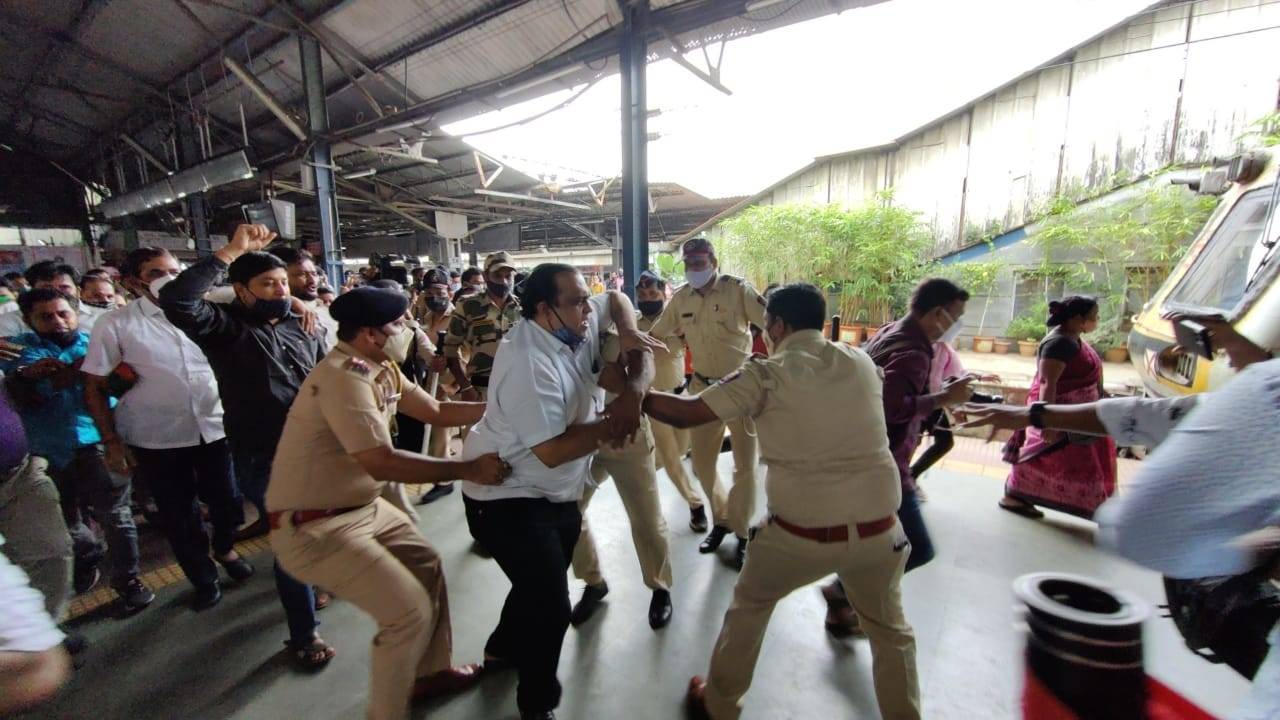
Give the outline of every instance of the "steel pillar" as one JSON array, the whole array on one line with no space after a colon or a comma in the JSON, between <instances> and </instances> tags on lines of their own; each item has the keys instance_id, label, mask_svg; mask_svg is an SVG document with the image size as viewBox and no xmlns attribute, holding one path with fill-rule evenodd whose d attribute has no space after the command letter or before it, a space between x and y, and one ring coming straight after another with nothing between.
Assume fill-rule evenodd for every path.
<instances>
[{"instance_id":1,"label":"steel pillar","mask_svg":"<svg viewBox=\"0 0 1280 720\"><path fill-rule=\"evenodd\" d=\"M623 16L623 28L620 45L622 132L622 183L621 250L626 293L634 300L634 284L641 272L648 268L649 207L648 196L647 159L646 41L644 37L648 21L648 0L633 2L620 0L619 6Z\"/></svg>"},{"instance_id":2,"label":"steel pillar","mask_svg":"<svg viewBox=\"0 0 1280 720\"><path fill-rule=\"evenodd\" d=\"M203 258L213 253L208 230L208 206L205 193L199 192L187 196L182 202L184 213L188 221L191 235L194 239L197 258ZM202 131L193 121L190 115L184 115L179 118L175 128L177 135L177 155L182 168L186 168L202 162L205 158L200 151L199 135Z\"/></svg>"},{"instance_id":3,"label":"steel pillar","mask_svg":"<svg viewBox=\"0 0 1280 720\"><path fill-rule=\"evenodd\" d=\"M337 289L343 285L343 258L339 230L338 213L330 142L322 136L330 130L322 71L321 49L318 41L310 35L300 34L299 41L303 80L307 104L312 147L309 160L314 173L321 247L323 251L322 265L332 288ZM304 164L302 173L308 171Z\"/></svg>"}]
</instances>

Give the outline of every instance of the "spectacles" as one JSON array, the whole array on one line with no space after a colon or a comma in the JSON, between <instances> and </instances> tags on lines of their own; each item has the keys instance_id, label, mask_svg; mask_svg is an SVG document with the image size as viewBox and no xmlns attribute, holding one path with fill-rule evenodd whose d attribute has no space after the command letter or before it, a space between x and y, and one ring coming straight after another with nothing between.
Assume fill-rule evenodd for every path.
<instances>
[{"instance_id":1,"label":"spectacles","mask_svg":"<svg viewBox=\"0 0 1280 720\"><path fill-rule=\"evenodd\" d=\"M588 305L590 298L589 294L573 299L569 299L565 301L565 305L569 307L584 307Z\"/></svg>"}]
</instances>

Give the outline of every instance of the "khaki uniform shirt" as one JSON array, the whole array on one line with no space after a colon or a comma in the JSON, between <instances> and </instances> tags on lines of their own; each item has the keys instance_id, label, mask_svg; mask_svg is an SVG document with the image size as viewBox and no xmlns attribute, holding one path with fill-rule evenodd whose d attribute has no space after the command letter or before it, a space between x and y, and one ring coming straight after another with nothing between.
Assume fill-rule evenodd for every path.
<instances>
[{"instance_id":1,"label":"khaki uniform shirt","mask_svg":"<svg viewBox=\"0 0 1280 720\"><path fill-rule=\"evenodd\" d=\"M677 290L661 316L648 332L659 339L680 334L693 354L694 372L712 380L718 379L738 369L751 353L750 323L763 328L765 301L744 279L729 275L719 275L705 295L697 292L688 283Z\"/></svg>"},{"instance_id":2,"label":"khaki uniform shirt","mask_svg":"<svg viewBox=\"0 0 1280 720\"><path fill-rule=\"evenodd\" d=\"M615 448L610 444L602 445L598 451L601 456L619 458L638 458L642 459L652 452L654 446L650 421L647 415L641 414L640 427L636 434L635 439L625 444L620 448ZM612 330L601 334L600 352L602 364L614 364L622 361L625 369L625 361L621 357L621 341L616 331ZM606 390L603 401L606 406L618 396ZM658 387L655 381L654 388Z\"/></svg>"},{"instance_id":3,"label":"khaki uniform shirt","mask_svg":"<svg viewBox=\"0 0 1280 720\"><path fill-rule=\"evenodd\" d=\"M303 383L289 411L273 464L265 501L269 510L333 509L367 505L379 496L383 483L370 476L352 456L357 453L383 446L392 447L390 424L402 393L423 392L414 385L390 362L380 364L362 356L346 342L340 342L316 366Z\"/></svg>"},{"instance_id":4,"label":"khaki uniform shirt","mask_svg":"<svg viewBox=\"0 0 1280 720\"><path fill-rule=\"evenodd\" d=\"M889 449L883 410L881 373L864 351L826 340L818 330L805 330L787 337L768 359L752 358L738 371L698 395L723 421L741 417L754 417L767 470L766 491L770 513L803 527L825 527L877 520L896 513L902 497L897 467Z\"/></svg>"},{"instance_id":5,"label":"khaki uniform shirt","mask_svg":"<svg viewBox=\"0 0 1280 720\"><path fill-rule=\"evenodd\" d=\"M503 336L520 318L520 304L514 296L510 297L504 307L500 308L486 295L464 298L455 307L451 317L445 341L444 355L448 358L459 358L464 347L471 355L466 367L466 373L472 384L487 386L499 344Z\"/></svg>"},{"instance_id":6,"label":"khaki uniform shirt","mask_svg":"<svg viewBox=\"0 0 1280 720\"><path fill-rule=\"evenodd\" d=\"M684 355L685 343L677 334L659 338L666 344L666 349L654 349L655 376L652 386L655 390L669 392L680 386L684 380ZM637 314L637 325L639 330L643 332L649 332L656 323L657 317L650 318Z\"/></svg>"}]
</instances>

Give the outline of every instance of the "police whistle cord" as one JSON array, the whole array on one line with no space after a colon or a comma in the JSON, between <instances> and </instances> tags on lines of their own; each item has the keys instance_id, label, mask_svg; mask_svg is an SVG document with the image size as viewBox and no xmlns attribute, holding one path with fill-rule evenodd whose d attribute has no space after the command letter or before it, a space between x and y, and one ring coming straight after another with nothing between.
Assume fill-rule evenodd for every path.
<instances>
[{"instance_id":1,"label":"police whistle cord","mask_svg":"<svg viewBox=\"0 0 1280 720\"><path fill-rule=\"evenodd\" d=\"M1037 573L1018 577L1013 586L1026 626L1025 681L1022 698L1022 717L1028 720L1211 720L1211 716L1145 674L1143 662L1142 623L1150 614L1150 607L1130 593L1110 587L1089 577L1058 573Z\"/></svg>"}]
</instances>

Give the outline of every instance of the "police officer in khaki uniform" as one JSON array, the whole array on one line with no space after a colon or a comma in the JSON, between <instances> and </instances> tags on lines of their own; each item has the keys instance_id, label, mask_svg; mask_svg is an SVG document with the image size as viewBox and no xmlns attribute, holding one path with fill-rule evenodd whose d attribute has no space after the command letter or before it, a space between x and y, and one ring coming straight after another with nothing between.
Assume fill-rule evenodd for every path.
<instances>
[{"instance_id":1,"label":"police officer in khaki uniform","mask_svg":"<svg viewBox=\"0 0 1280 720\"><path fill-rule=\"evenodd\" d=\"M755 418L768 472L769 521L757 532L715 646L707 679L694 677L687 697L694 714L719 720L739 718L772 611L785 596L834 572L842 578L848 598L860 616L872 648L874 688L881 715L887 720L915 720L921 716L913 634L901 608L900 582L911 546L896 516L902 494L897 467L888 445L882 400L882 375L864 351L828 341L821 334L826 305L820 290L810 285L790 285L770 293L763 330L773 347L769 359L751 359L738 372L693 398L650 392L643 407L653 418L687 427L745 417Z\"/></svg>"},{"instance_id":2,"label":"police officer in khaki uniform","mask_svg":"<svg viewBox=\"0 0 1280 720\"><path fill-rule=\"evenodd\" d=\"M483 401L487 396L487 389L495 355L502 337L520 317L520 303L513 294L515 269L510 255L504 251L488 255L484 263L485 293L462 299L453 310L446 336L444 354L450 371L459 383L459 398L470 401ZM459 356L465 350L470 357L465 373Z\"/></svg>"},{"instance_id":3,"label":"police officer in khaki uniform","mask_svg":"<svg viewBox=\"0 0 1280 720\"><path fill-rule=\"evenodd\" d=\"M572 556L574 575L587 583L582 597L571 612L570 621L576 626L588 620L609 590L601 571L598 554L586 515L586 510L596 488L609 477L613 478L629 522L645 585L653 592L648 617L651 628L660 629L669 623L672 613L671 595L672 576L667 525L663 517L657 486L653 436L648 418L642 416L640 428L634 439L617 448L605 445L592 457L591 472L594 485L587 486L578 505L582 514L581 531ZM604 367L599 381L600 386L610 390L606 395L606 405L617 397L614 391L622 389L626 376L620 361L620 342L616 333L609 333L603 339L600 352Z\"/></svg>"},{"instance_id":4,"label":"police officer in khaki uniform","mask_svg":"<svg viewBox=\"0 0 1280 720\"><path fill-rule=\"evenodd\" d=\"M674 428L654 420L651 425L658 466L666 470L668 476L690 508L690 528L695 532L706 532L707 518L703 501L692 485L683 465L683 458L690 444L688 430ZM665 392L673 392L683 384L685 342L677 334L660 338L666 347L654 350L655 377L652 388ZM650 332L662 313L666 302L666 283L661 277L646 269L640 276L636 285L636 302L639 313L637 325L642 332ZM715 502L723 506L728 498L722 497Z\"/></svg>"},{"instance_id":5,"label":"police officer in khaki uniform","mask_svg":"<svg viewBox=\"0 0 1280 720\"><path fill-rule=\"evenodd\" d=\"M748 283L736 276L718 274L718 264L711 243L701 236L685 241L682 250L687 284L678 289L659 319L649 331L657 339L681 334L693 355L693 375L689 389L690 394L697 394L717 384L721 378L737 369L750 356L751 342L750 324L763 325L764 301ZM757 444L754 430L740 417L727 422L717 422L698 427L690 432L693 470L712 505L714 525L698 549L705 554L715 552L730 529L739 537L735 560L740 569L745 554L747 530L755 511ZM725 503L716 467L726 425L731 435L734 464L734 481Z\"/></svg>"},{"instance_id":6,"label":"police officer in khaki uniform","mask_svg":"<svg viewBox=\"0 0 1280 720\"><path fill-rule=\"evenodd\" d=\"M305 379L289 412L274 461L266 497L272 547L281 566L305 582L320 584L372 615L379 625L373 643L368 717L374 720L406 718L411 697L432 697L465 689L479 679L480 665L451 668L451 629L441 557L401 512L379 496L384 483L441 482L461 478L484 484L499 484L511 468L493 453L468 462L448 462L393 448L389 424L397 410L432 424L459 425L479 421L485 405L478 403L439 403L404 377L384 352L388 339L400 332L408 300L403 294L365 286L339 296L330 309L339 326L339 342Z\"/></svg>"}]
</instances>

